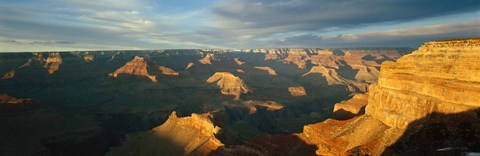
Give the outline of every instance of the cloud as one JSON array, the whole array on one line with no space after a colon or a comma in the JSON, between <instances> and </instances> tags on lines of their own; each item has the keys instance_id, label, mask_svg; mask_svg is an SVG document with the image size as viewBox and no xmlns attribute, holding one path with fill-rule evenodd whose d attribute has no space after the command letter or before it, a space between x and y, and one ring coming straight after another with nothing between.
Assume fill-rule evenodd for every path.
<instances>
[{"instance_id":1,"label":"cloud","mask_svg":"<svg viewBox=\"0 0 480 156\"><path fill-rule=\"evenodd\" d=\"M383 31L367 32L344 34L339 34L331 36L324 36L313 34L309 34L287 37L281 40L272 40L268 42L274 43L274 46L297 47L367 47L372 46L376 47L397 46L415 47L426 41L443 39L476 37L480 36L480 20L472 20L459 23L453 23L432 25L401 29L395 29Z\"/></svg>"},{"instance_id":2,"label":"cloud","mask_svg":"<svg viewBox=\"0 0 480 156\"><path fill-rule=\"evenodd\" d=\"M254 36L268 35L274 33L293 31L313 31L324 30L335 28L346 28L359 27L372 24L391 23L396 23L462 13L480 10L480 1L476 0L462 0L458 1L442 0L424 0L420 1L416 0L364 0L360 1L356 0L349 1L339 0L266 0L262 1L254 0L245 0L241 1L233 0L224 0L214 8L215 18L216 19L213 26L235 35Z\"/></svg>"},{"instance_id":3,"label":"cloud","mask_svg":"<svg viewBox=\"0 0 480 156\"><path fill-rule=\"evenodd\" d=\"M220 0L191 1L165 0L160 1L150 0L96 0L92 1L82 0L7 0L0 2L0 51L32 51L54 49L153 49L176 48L259 48L295 46L316 47L349 46L412 46L420 44L425 39L457 37L477 35L479 30L474 28L477 23L469 24L465 21L478 19L480 12L480 1L472 0L449 1L445 0L427 0L423 1L405 0L392 0L388 1L378 0L349 1L339 0L264 0L260 1L250 0ZM469 16L459 17L465 13L470 13ZM477 10L477 16L470 15Z\"/></svg>"},{"instance_id":4,"label":"cloud","mask_svg":"<svg viewBox=\"0 0 480 156\"><path fill-rule=\"evenodd\" d=\"M32 45L39 44L44 44L48 45L57 44L75 44L75 42L65 41L60 41L52 40L48 41L44 40L2 40L0 42L7 43L21 44L28 44Z\"/></svg>"}]
</instances>

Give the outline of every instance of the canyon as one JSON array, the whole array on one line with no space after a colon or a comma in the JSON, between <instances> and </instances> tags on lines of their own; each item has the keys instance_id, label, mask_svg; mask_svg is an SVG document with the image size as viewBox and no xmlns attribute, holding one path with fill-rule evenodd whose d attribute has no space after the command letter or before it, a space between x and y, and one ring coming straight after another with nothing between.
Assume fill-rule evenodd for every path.
<instances>
[{"instance_id":1,"label":"canyon","mask_svg":"<svg viewBox=\"0 0 480 156\"><path fill-rule=\"evenodd\" d=\"M386 62L382 64L377 84L371 85L368 94L368 102L366 103L364 95L336 105L356 105L351 113L356 115L359 106L366 104L364 115L346 120L339 120L329 119L324 122L305 126L303 133L307 141L318 146L317 155L349 155L353 154L364 155L396 154L411 155L433 154L436 150L438 155L442 154L439 149L450 147L459 147L466 151L472 150L478 152L478 145L474 142L464 142L471 139L477 140L480 133L474 128L479 126L480 117L478 113L480 89L478 76L480 51L480 39L462 39L458 40L433 41L427 42L411 54L406 55L394 62ZM449 129L442 135L451 135L457 138L465 135L458 132L466 130L471 132L468 135L475 137L461 141L443 136L442 138L421 136L423 140L409 137L415 136L417 132L424 130L442 131L442 128L434 129L428 129L430 125L444 124ZM411 146L404 138L424 143L417 143ZM473 124L464 128L459 123ZM345 106L338 106L338 109L344 109L348 111Z\"/></svg>"},{"instance_id":2,"label":"canyon","mask_svg":"<svg viewBox=\"0 0 480 156\"><path fill-rule=\"evenodd\" d=\"M370 85L368 93L352 95L350 99L339 102L334 105L332 118L317 123L305 125L302 133L282 134L270 135L266 134L245 140L240 144L222 144L222 127L226 127L224 117L217 112L209 112L208 127L199 129L207 130L206 134L216 134L201 146L191 146L180 143L177 148L184 149L195 148L188 151L203 151L193 155L432 155L451 155L466 154L479 151L480 107L479 103L480 88L478 76L480 61L480 39L462 39L457 40L433 41L424 43L419 49L410 54L403 56L395 62L388 61L382 64L377 83ZM176 120L177 116L170 116L168 120L159 127L172 127L170 120ZM175 142L182 142L203 136L203 134L197 134ZM257 110L253 111L251 106L248 114L255 114ZM282 106L270 111L278 111L285 108ZM203 126L198 126L189 130L195 131ZM195 118L198 114L192 114L191 118ZM174 125L181 126L182 122ZM292 90L300 90L298 87ZM175 136L179 134L168 135Z\"/></svg>"},{"instance_id":3,"label":"canyon","mask_svg":"<svg viewBox=\"0 0 480 156\"><path fill-rule=\"evenodd\" d=\"M136 149L131 155L136 155L142 149L134 142L141 141L138 145L153 142L151 147L145 146L155 151L154 144L173 145L172 141L177 143L176 147L171 146L172 152L177 153L229 155L258 153L266 155L288 153L296 153L302 155L314 154L318 146L306 143L304 135L300 135L305 125L321 122L332 116L336 103L347 100L355 94L360 94L370 91L365 87L375 82L382 62L397 59L413 50L408 48L334 48L330 49L310 48L282 49L246 49L241 51L224 49L184 49L137 51L90 51L23 53L10 53L0 54L0 72L5 78L0 80L0 93L12 98L5 99L27 100L23 103L2 105L0 120L9 129L1 129L0 155L10 155L14 154L27 155L37 154L44 155L118 155L129 148ZM203 129L213 125L214 128L206 132L193 133L185 137L175 133L197 128ZM308 72L322 67L331 73ZM191 137L198 138L198 142L189 143L182 141ZM278 146L274 144L283 140L289 141ZM170 135L156 135L160 132ZM297 66L305 64L304 69ZM189 122L205 124L197 125ZM257 150L264 149L263 153Z\"/></svg>"}]
</instances>

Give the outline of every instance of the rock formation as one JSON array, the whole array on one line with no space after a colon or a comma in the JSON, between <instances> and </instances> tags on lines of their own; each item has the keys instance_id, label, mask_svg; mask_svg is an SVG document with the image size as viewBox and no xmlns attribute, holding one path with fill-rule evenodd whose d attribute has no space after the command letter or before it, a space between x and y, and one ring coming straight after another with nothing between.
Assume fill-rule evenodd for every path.
<instances>
[{"instance_id":1,"label":"rock formation","mask_svg":"<svg viewBox=\"0 0 480 156\"><path fill-rule=\"evenodd\" d=\"M135 56L133 60L128 62L123 66L118 69L115 72L108 74L113 77L117 77L120 74L126 74L135 75L144 76L148 78L153 82L157 82L156 77L157 76L151 75L150 76L147 70L147 64L146 60L142 57Z\"/></svg>"},{"instance_id":2,"label":"rock formation","mask_svg":"<svg viewBox=\"0 0 480 156\"><path fill-rule=\"evenodd\" d=\"M246 63L242 61L238 58L234 58L234 60L238 65L242 65Z\"/></svg>"},{"instance_id":3,"label":"rock formation","mask_svg":"<svg viewBox=\"0 0 480 156\"><path fill-rule=\"evenodd\" d=\"M215 57L215 55L211 53L207 53L204 58L203 58L199 60L198 61L202 64L207 64L211 65L212 63L211 61L217 60Z\"/></svg>"},{"instance_id":4,"label":"rock formation","mask_svg":"<svg viewBox=\"0 0 480 156\"><path fill-rule=\"evenodd\" d=\"M288 57L283 60L287 63L292 63L296 65L297 65L297 67L301 69L305 69L306 67L306 61L308 58L309 57L307 53L304 49L296 48L291 48L293 49L289 49Z\"/></svg>"},{"instance_id":5,"label":"rock formation","mask_svg":"<svg viewBox=\"0 0 480 156\"><path fill-rule=\"evenodd\" d=\"M90 62L94 60L94 55L90 54L87 54L83 56L85 62Z\"/></svg>"},{"instance_id":6,"label":"rock formation","mask_svg":"<svg viewBox=\"0 0 480 156\"><path fill-rule=\"evenodd\" d=\"M49 53L49 57L45 60L45 63L44 68L47 69L48 73L51 74L52 74L59 69L59 67L62 63L62 59L59 53L57 52L52 52L54 53Z\"/></svg>"},{"instance_id":7,"label":"rock formation","mask_svg":"<svg viewBox=\"0 0 480 156\"><path fill-rule=\"evenodd\" d=\"M106 155L137 155L141 156L154 155L206 155L220 147L225 146L214 136L221 129L213 124L210 118L212 117L210 113L204 114L196 114L194 113L190 116L181 118L177 117L176 112L172 112L167 121L161 125L152 129L152 130L145 134L131 138L129 138L124 142L122 146L114 148Z\"/></svg>"},{"instance_id":8,"label":"rock formation","mask_svg":"<svg viewBox=\"0 0 480 156\"><path fill-rule=\"evenodd\" d=\"M369 90L368 101L364 115L343 121L329 119L324 122L305 126L304 131L305 140L318 146L317 155L349 155L353 152L363 155L379 155L384 152L385 148L391 145L401 137L411 123L422 118L422 123L435 122L436 118L426 118L428 114L437 113L447 114L464 112L480 108L480 56L480 39L462 39L460 40L451 40L427 42L411 54L403 56L396 62L386 62L382 64L377 85L371 85ZM409 129L422 127L422 125L412 125ZM447 142L455 147L454 142ZM445 147L434 147L439 149ZM475 133L473 130L468 133ZM415 134L411 132L405 134Z\"/></svg>"},{"instance_id":9,"label":"rock formation","mask_svg":"<svg viewBox=\"0 0 480 156\"><path fill-rule=\"evenodd\" d=\"M6 94L1 94L0 97L0 104L13 104L11 105L20 104L31 103L31 99L20 99L13 97L10 96Z\"/></svg>"},{"instance_id":10,"label":"rock formation","mask_svg":"<svg viewBox=\"0 0 480 156\"><path fill-rule=\"evenodd\" d=\"M310 74L312 74L317 73L322 75L326 80L328 85L347 85L349 91L352 92L356 92L357 90L362 92L366 92L368 87L369 83L358 82L354 80L348 79L343 77L338 74L336 69L323 66L313 66L310 71L306 73L303 75L304 77Z\"/></svg>"},{"instance_id":11,"label":"rock formation","mask_svg":"<svg viewBox=\"0 0 480 156\"><path fill-rule=\"evenodd\" d=\"M163 66L159 66L158 68L162 73L163 75L167 75L178 76L179 74L179 73L170 68Z\"/></svg>"},{"instance_id":12,"label":"rock formation","mask_svg":"<svg viewBox=\"0 0 480 156\"><path fill-rule=\"evenodd\" d=\"M189 62L186 67L185 69L187 69L191 68L194 64L193 62Z\"/></svg>"},{"instance_id":13,"label":"rock formation","mask_svg":"<svg viewBox=\"0 0 480 156\"><path fill-rule=\"evenodd\" d=\"M268 111L276 111L284 108L284 106L274 101L257 101L249 100L247 101L241 101L225 102L224 105L231 107L244 107L249 109L249 114L255 114L257 111L257 106L263 107L267 108Z\"/></svg>"},{"instance_id":14,"label":"rock formation","mask_svg":"<svg viewBox=\"0 0 480 156\"><path fill-rule=\"evenodd\" d=\"M334 112L332 118L341 120L350 119L356 116L361 115L364 113L364 108L367 104L368 100L368 93L364 94L355 94L351 99L344 101L341 102L334 105Z\"/></svg>"},{"instance_id":15,"label":"rock formation","mask_svg":"<svg viewBox=\"0 0 480 156\"><path fill-rule=\"evenodd\" d=\"M268 72L268 74L273 76L277 75L276 71L269 67L265 66L255 66L254 68L256 69L263 70Z\"/></svg>"},{"instance_id":16,"label":"rock formation","mask_svg":"<svg viewBox=\"0 0 480 156\"><path fill-rule=\"evenodd\" d=\"M217 85L220 89L222 94L227 95L234 95L236 100L240 99L241 94L248 93L250 92L250 90L243 81L243 80L236 76L228 72L216 72L216 73L209 78L208 78L207 82L210 83L217 82Z\"/></svg>"},{"instance_id":17,"label":"rock formation","mask_svg":"<svg viewBox=\"0 0 480 156\"><path fill-rule=\"evenodd\" d=\"M9 72L4 74L2 78L0 79L10 79L14 77L15 75L15 69L13 69Z\"/></svg>"},{"instance_id":18,"label":"rock formation","mask_svg":"<svg viewBox=\"0 0 480 156\"><path fill-rule=\"evenodd\" d=\"M307 94L305 89L303 88L305 87L300 86L298 87L289 87L288 90L292 96L306 96Z\"/></svg>"}]
</instances>

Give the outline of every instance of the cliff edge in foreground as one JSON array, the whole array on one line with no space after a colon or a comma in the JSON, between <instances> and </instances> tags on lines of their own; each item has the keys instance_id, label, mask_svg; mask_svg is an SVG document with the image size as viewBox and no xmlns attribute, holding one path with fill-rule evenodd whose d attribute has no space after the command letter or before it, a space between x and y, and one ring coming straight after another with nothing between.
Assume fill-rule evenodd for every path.
<instances>
[{"instance_id":1,"label":"cliff edge in foreground","mask_svg":"<svg viewBox=\"0 0 480 156\"><path fill-rule=\"evenodd\" d=\"M396 62L386 62L382 64L377 85L370 85L368 101L364 115L345 121L339 121L331 119L324 122L305 126L303 134L305 140L318 146L317 155L355 155L406 154L427 154L458 149L462 151L476 151L479 144L469 140L480 137L479 125L480 107L480 39L461 39L459 40L451 40L427 42L411 54L403 56ZM409 140L414 142L416 147L410 146Z\"/></svg>"}]
</instances>

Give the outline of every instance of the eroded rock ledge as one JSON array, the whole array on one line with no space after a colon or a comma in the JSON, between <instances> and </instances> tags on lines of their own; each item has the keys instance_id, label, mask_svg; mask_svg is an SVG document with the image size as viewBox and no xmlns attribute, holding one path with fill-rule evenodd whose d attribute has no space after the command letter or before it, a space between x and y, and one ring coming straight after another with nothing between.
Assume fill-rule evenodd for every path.
<instances>
[{"instance_id":1,"label":"eroded rock ledge","mask_svg":"<svg viewBox=\"0 0 480 156\"><path fill-rule=\"evenodd\" d=\"M251 91L244 82L243 80L236 76L228 72L217 72L214 74L209 78L208 77L207 83L210 83L217 82L217 86L219 87L222 94L227 95L234 95L236 100L239 100L241 95L247 93L251 92Z\"/></svg>"},{"instance_id":2,"label":"eroded rock ledge","mask_svg":"<svg viewBox=\"0 0 480 156\"><path fill-rule=\"evenodd\" d=\"M480 39L465 39L460 40L434 41L425 43L417 50L412 53L401 58L396 62L386 62L382 64L377 85L371 85L369 90L368 103L364 115L345 121L339 121L331 119L324 122L305 126L303 134L307 142L318 145L317 155L349 155L353 152L357 154L380 155L385 149L393 144L402 137L411 123L421 119L423 124L436 119L426 117L433 113L448 114L466 112L480 108L480 71ZM476 119L480 117L474 113L469 116Z\"/></svg>"},{"instance_id":3,"label":"eroded rock ledge","mask_svg":"<svg viewBox=\"0 0 480 156\"><path fill-rule=\"evenodd\" d=\"M180 118L176 116L176 112L172 112L167 121L161 125L152 129L152 130L147 133L136 136L129 137L126 142L124 142L122 146L114 148L106 155L145 155L143 156L152 155L206 155L220 147L225 146L214 136L221 129L213 124L210 119L213 116L209 113L203 114L196 114L194 113L190 116Z\"/></svg>"},{"instance_id":4,"label":"eroded rock ledge","mask_svg":"<svg viewBox=\"0 0 480 156\"><path fill-rule=\"evenodd\" d=\"M156 77L157 76L151 75L150 76L147 70L147 63L145 59L143 57L135 56L133 60L128 62L123 66L118 69L114 72L109 74L109 76L116 77L118 77L119 74L124 74L135 75L144 76L148 78L153 82L157 82Z\"/></svg>"}]
</instances>

